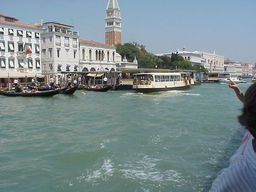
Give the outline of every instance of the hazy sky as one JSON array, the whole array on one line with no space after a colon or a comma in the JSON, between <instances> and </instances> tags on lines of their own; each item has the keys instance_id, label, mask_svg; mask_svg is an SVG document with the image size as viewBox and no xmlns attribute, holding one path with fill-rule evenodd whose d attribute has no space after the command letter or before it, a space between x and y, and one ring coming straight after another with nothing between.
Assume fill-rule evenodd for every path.
<instances>
[{"instance_id":1,"label":"hazy sky","mask_svg":"<svg viewBox=\"0 0 256 192\"><path fill-rule=\"evenodd\" d=\"M145 45L148 51L155 53L160 53L173 52L184 47L188 50L201 50L211 52L215 51L216 53L236 61L251 62L256 63L256 0L118 0L121 9L122 21L122 30L123 42L131 42L135 41ZM104 23L105 11L108 0L8 0L0 0L0 13L15 17L25 23L39 23L42 18L44 22L54 21L75 26L75 30L79 31L81 39L91 40L104 42Z\"/></svg>"}]
</instances>

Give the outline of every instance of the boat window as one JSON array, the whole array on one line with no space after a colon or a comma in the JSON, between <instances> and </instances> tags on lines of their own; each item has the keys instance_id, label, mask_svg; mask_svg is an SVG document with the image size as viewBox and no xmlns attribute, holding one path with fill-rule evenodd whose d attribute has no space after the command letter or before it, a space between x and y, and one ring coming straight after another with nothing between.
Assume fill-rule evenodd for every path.
<instances>
[{"instance_id":1,"label":"boat window","mask_svg":"<svg viewBox=\"0 0 256 192\"><path fill-rule=\"evenodd\" d=\"M161 76L157 75L155 77L155 82L160 82L160 77Z\"/></svg>"}]
</instances>

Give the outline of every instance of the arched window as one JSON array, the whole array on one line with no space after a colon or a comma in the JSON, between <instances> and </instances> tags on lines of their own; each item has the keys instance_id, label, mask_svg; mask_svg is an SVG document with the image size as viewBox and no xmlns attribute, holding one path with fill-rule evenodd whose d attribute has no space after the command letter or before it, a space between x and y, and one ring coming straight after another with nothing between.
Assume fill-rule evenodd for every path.
<instances>
[{"instance_id":1,"label":"arched window","mask_svg":"<svg viewBox=\"0 0 256 192\"><path fill-rule=\"evenodd\" d=\"M82 71L83 72L88 72L89 71L85 66Z\"/></svg>"},{"instance_id":2,"label":"arched window","mask_svg":"<svg viewBox=\"0 0 256 192\"><path fill-rule=\"evenodd\" d=\"M96 50L95 52L96 58L96 62L98 59L98 50Z\"/></svg>"},{"instance_id":3,"label":"arched window","mask_svg":"<svg viewBox=\"0 0 256 192\"><path fill-rule=\"evenodd\" d=\"M104 69L107 71L109 71L109 69L107 68Z\"/></svg>"},{"instance_id":4,"label":"arched window","mask_svg":"<svg viewBox=\"0 0 256 192\"><path fill-rule=\"evenodd\" d=\"M102 56L101 60L103 61L105 56L105 54L103 50L102 51L101 57Z\"/></svg>"},{"instance_id":5,"label":"arched window","mask_svg":"<svg viewBox=\"0 0 256 192\"><path fill-rule=\"evenodd\" d=\"M109 62L110 59L109 58L110 54L109 56L109 50L107 53L107 61Z\"/></svg>"},{"instance_id":6,"label":"arched window","mask_svg":"<svg viewBox=\"0 0 256 192\"><path fill-rule=\"evenodd\" d=\"M82 60L85 60L85 49L83 49L82 52Z\"/></svg>"},{"instance_id":7,"label":"arched window","mask_svg":"<svg viewBox=\"0 0 256 192\"><path fill-rule=\"evenodd\" d=\"M89 50L89 59L91 62L92 58L92 52L93 51Z\"/></svg>"},{"instance_id":8,"label":"arched window","mask_svg":"<svg viewBox=\"0 0 256 192\"><path fill-rule=\"evenodd\" d=\"M113 61L115 61L115 52L113 52Z\"/></svg>"},{"instance_id":9,"label":"arched window","mask_svg":"<svg viewBox=\"0 0 256 192\"><path fill-rule=\"evenodd\" d=\"M93 67L89 70L91 71L95 71L97 70Z\"/></svg>"}]
</instances>

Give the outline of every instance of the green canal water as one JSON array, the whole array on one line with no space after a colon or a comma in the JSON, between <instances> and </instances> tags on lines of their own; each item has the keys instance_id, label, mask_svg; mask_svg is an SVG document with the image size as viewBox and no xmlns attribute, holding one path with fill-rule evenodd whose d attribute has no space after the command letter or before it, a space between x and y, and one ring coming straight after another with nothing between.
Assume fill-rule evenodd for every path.
<instances>
[{"instance_id":1,"label":"green canal water","mask_svg":"<svg viewBox=\"0 0 256 192\"><path fill-rule=\"evenodd\" d=\"M141 94L130 91L110 91L106 93L79 91L73 96L58 95L51 98L11 98L0 96L0 192L70 192L175 192L207 191L216 175L220 169L227 166L229 158L239 145L245 129L236 122L242 105L235 96L234 92L224 84L203 84L184 91L171 91L154 94ZM241 88L245 90L251 84L241 84Z\"/></svg>"}]
</instances>

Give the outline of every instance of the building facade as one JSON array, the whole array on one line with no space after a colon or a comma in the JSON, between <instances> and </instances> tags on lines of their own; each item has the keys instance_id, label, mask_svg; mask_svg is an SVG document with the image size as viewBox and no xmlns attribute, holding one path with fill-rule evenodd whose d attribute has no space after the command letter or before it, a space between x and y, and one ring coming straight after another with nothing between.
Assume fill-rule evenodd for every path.
<instances>
[{"instance_id":1,"label":"building facade","mask_svg":"<svg viewBox=\"0 0 256 192\"><path fill-rule=\"evenodd\" d=\"M121 57L116 51L115 47L109 46L105 44L99 42L84 40L80 40L80 61L79 63L81 71L85 72L90 71L116 71L116 63L120 62L121 61Z\"/></svg>"},{"instance_id":2,"label":"building facade","mask_svg":"<svg viewBox=\"0 0 256 192\"><path fill-rule=\"evenodd\" d=\"M79 37L78 32L72 31L73 26L63 24L54 22L48 22L43 24L44 31L41 35L42 55L42 70L43 74L50 74L59 73L64 71L69 72L79 71Z\"/></svg>"},{"instance_id":3,"label":"building facade","mask_svg":"<svg viewBox=\"0 0 256 192\"><path fill-rule=\"evenodd\" d=\"M32 77L37 75L35 74L41 74L42 70L41 63L41 51L40 35L42 32L41 25L32 25L19 22L19 20L13 17L8 16L0 14L0 78L7 78L7 73L9 78L19 78Z\"/></svg>"},{"instance_id":4,"label":"building facade","mask_svg":"<svg viewBox=\"0 0 256 192\"><path fill-rule=\"evenodd\" d=\"M122 43L121 30L121 17L119 5L117 0L109 0L108 3L106 11L105 24L105 44L111 46L115 46Z\"/></svg>"}]
</instances>

